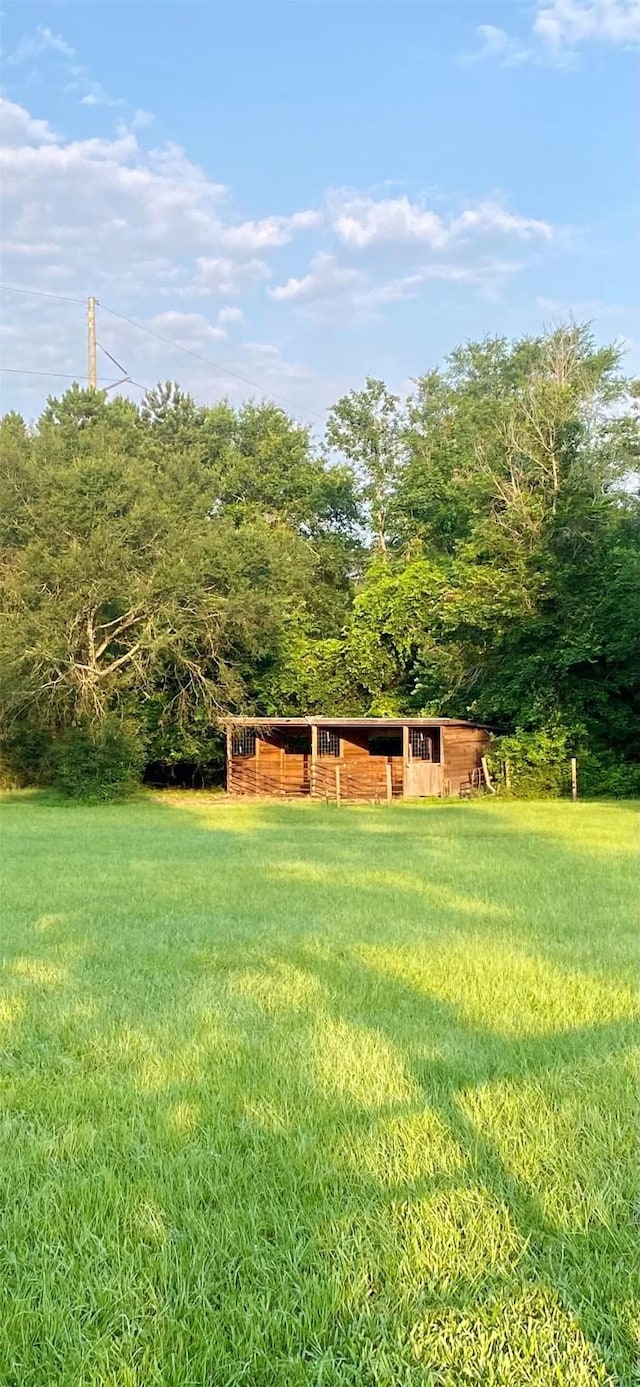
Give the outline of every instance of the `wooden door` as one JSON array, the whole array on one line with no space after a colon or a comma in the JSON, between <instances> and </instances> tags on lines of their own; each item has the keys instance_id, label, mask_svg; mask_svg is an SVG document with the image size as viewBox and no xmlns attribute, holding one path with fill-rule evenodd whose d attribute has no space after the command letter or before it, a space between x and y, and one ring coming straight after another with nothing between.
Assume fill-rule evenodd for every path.
<instances>
[{"instance_id":1,"label":"wooden door","mask_svg":"<svg viewBox=\"0 0 640 1387\"><path fill-rule=\"evenodd\" d=\"M405 797L420 797L441 796L443 787L443 769L439 752L440 742L437 729L412 727L404 729L405 789Z\"/></svg>"},{"instance_id":2,"label":"wooden door","mask_svg":"<svg viewBox=\"0 0 640 1387\"><path fill-rule=\"evenodd\" d=\"M406 797L417 797L438 796L442 794L442 766L438 763L428 760L414 758L410 753L407 765L407 785L405 791Z\"/></svg>"}]
</instances>

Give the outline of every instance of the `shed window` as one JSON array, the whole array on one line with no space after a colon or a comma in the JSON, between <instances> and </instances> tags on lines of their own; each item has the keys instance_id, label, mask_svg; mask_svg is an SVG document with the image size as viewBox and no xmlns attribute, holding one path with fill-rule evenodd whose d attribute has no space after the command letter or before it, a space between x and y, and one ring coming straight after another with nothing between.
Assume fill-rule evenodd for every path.
<instances>
[{"instance_id":1,"label":"shed window","mask_svg":"<svg viewBox=\"0 0 640 1387\"><path fill-rule=\"evenodd\" d=\"M369 734L368 741L368 748L370 756L381 756L395 758L402 758L402 731L389 730L385 732L378 732Z\"/></svg>"},{"instance_id":2,"label":"shed window","mask_svg":"<svg viewBox=\"0 0 640 1387\"><path fill-rule=\"evenodd\" d=\"M242 728L234 731L232 735L231 749L233 757L254 757L256 748L256 731L252 728Z\"/></svg>"},{"instance_id":3,"label":"shed window","mask_svg":"<svg viewBox=\"0 0 640 1387\"><path fill-rule=\"evenodd\" d=\"M318 755L324 756L340 758L340 741L339 734L332 730L324 728L318 728Z\"/></svg>"},{"instance_id":4,"label":"shed window","mask_svg":"<svg viewBox=\"0 0 640 1387\"><path fill-rule=\"evenodd\" d=\"M286 754L302 755L306 755L310 754L311 748L311 738L310 731L303 730L299 732L287 730L281 735L280 744Z\"/></svg>"},{"instance_id":5,"label":"shed window","mask_svg":"<svg viewBox=\"0 0 640 1387\"><path fill-rule=\"evenodd\" d=\"M414 760L431 761L433 758L433 744L431 736L421 729L411 728L409 731L409 738L411 755Z\"/></svg>"}]
</instances>

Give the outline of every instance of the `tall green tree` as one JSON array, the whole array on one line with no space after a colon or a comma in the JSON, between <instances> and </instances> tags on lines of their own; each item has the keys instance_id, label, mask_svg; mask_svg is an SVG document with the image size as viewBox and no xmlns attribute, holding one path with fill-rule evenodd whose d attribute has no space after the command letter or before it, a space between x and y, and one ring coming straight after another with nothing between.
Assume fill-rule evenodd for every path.
<instances>
[{"instance_id":1,"label":"tall green tree","mask_svg":"<svg viewBox=\"0 0 640 1387\"><path fill-rule=\"evenodd\" d=\"M396 705L478 717L505 729L541 726L562 718L604 744L627 754L638 735L639 604L634 598L638 576L638 503L625 485L638 459L638 424L633 391L621 372L619 351L596 346L586 328L570 326L539 339L511 344L500 340L471 344L453 354L444 370L422 378L408 406L407 461L399 473L393 504L399 549L389 572L373 566L357 598L345 640L345 664L369 691L372 707L391 697Z\"/></svg>"},{"instance_id":2,"label":"tall green tree","mask_svg":"<svg viewBox=\"0 0 640 1387\"><path fill-rule=\"evenodd\" d=\"M278 713L430 712L477 718L506 733L541 730L595 748L602 757L638 758L640 639L640 510L636 482L640 466L637 389L624 378L618 350L596 345L588 329L572 325L541 337L465 344L402 401L374 379L338 402L330 414L324 448L272 403L200 405L170 381L149 392L141 406L76 386L48 404L34 428L12 414L0 424L0 737L16 726L28 729L33 749L79 722L95 728L115 716L137 727L152 760L204 762L214 754L217 719L227 710Z\"/></svg>"},{"instance_id":3,"label":"tall green tree","mask_svg":"<svg viewBox=\"0 0 640 1387\"><path fill-rule=\"evenodd\" d=\"M350 392L335 404L329 415L326 432L327 444L341 453L353 467L360 482L360 495L364 505L364 519L371 533L374 550L380 554L385 553L393 535L393 511L395 497L406 456L406 423L404 411L400 398L390 392L382 381L367 377L363 390Z\"/></svg>"},{"instance_id":4,"label":"tall green tree","mask_svg":"<svg viewBox=\"0 0 640 1387\"><path fill-rule=\"evenodd\" d=\"M0 704L5 722L25 717L56 730L80 719L98 720L119 709L151 734L155 756L195 756L223 710L255 706L270 670L278 666L290 622L319 635L348 611L348 561L354 504L348 473L327 468L311 448L308 436L270 406L201 410L175 388L159 391L156 406L142 409L76 388L60 400L52 400L31 435L18 418L8 417L0 428L2 533L0 553L3 617L0 621Z\"/></svg>"}]
</instances>

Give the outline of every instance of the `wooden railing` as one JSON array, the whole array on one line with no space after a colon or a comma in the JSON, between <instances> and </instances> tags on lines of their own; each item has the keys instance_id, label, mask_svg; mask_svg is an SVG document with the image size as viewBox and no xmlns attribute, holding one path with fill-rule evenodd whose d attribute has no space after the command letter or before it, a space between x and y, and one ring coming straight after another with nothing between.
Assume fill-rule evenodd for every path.
<instances>
[{"instance_id":1,"label":"wooden railing","mask_svg":"<svg viewBox=\"0 0 640 1387\"><path fill-rule=\"evenodd\" d=\"M319 760L312 771L313 797L336 801L345 800L366 800L381 802L402 795L402 763L400 759L397 767L391 759L379 758L355 758L347 760Z\"/></svg>"},{"instance_id":2,"label":"wooden railing","mask_svg":"<svg viewBox=\"0 0 640 1387\"><path fill-rule=\"evenodd\" d=\"M266 766L255 759L233 758L228 765L227 786L230 793L236 795L292 797L311 797L334 802L345 800L359 800L381 802L403 795L403 770L401 758L386 758L321 759L304 769L288 764Z\"/></svg>"},{"instance_id":3,"label":"wooden railing","mask_svg":"<svg viewBox=\"0 0 640 1387\"><path fill-rule=\"evenodd\" d=\"M276 773L272 770L266 770L253 760L249 761L236 758L228 764L227 787L231 794L300 797L309 796L310 786L298 772L295 776L285 773L281 775L279 767Z\"/></svg>"}]
</instances>

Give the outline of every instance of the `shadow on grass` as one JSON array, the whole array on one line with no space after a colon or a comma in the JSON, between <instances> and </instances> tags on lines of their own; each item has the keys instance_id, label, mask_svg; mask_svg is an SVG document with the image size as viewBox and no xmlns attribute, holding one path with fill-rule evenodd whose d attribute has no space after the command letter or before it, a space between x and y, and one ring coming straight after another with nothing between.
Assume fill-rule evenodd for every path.
<instances>
[{"instance_id":1,"label":"shadow on grass","mask_svg":"<svg viewBox=\"0 0 640 1387\"><path fill-rule=\"evenodd\" d=\"M617 1058L637 1044L637 1027L631 1019L515 1038L470 1025L456 1008L377 969L367 969L359 959L346 959L337 967L306 956L306 965L322 978L327 994L335 999L336 1016L359 1025L365 1021L401 1050L404 1072L419 1089L426 1106L436 1114L463 1157L465 1177L487 1193L492 1202L506 1210L524 1249L519 1272L528 1285L549 1288L578 1320L609 1367L627 1382L634 1358L634 1343L616 1303L621 1283L613 1276L609 1283L610 1303L597 1304L597 1290L592 1281L595 1253L621 1268L615 1231L601 1222L586 1233L572 1233L556 1225L547 1215L538 1192L510 1171L493 1139L468 1117L465 1107L473 1090L487 1085L527 1083L550 1075L563 1082L569 1094L581 1066ZM385 1187L388 1201L420 1200L442 1185L438 1174L433 1179ZM460 1309L480 1305L487 1286L474 1286L472 1303L456 1293L453 1300ZM410 1014L415 1043L407 1043L402 1013ZM633 1257L633 1227L629 1221L626 1240L626 1254ZM381 998L364 1009L353 1000L363 996ZM422 1055L425 1040L440 1057ZM379 1190L369 1191L377 1202ZM488 1278L495 1292L495 1278ZM399 1046L398 1032L405 1037ZM633 1277L633 1264L626 1269ZM304 953L297 960L304 965Z\"/></svg>"},{"instance_id":2,"label":"shadow on grass","mask_svg":"<svg viewBox=\"0 0 640 1387\"><path fill-rule=\"evenodd\" d=\"M545 954L551 965L582 965L591 976L605 962L600 923L610 895L601 867L557 844L547 845L541 870L537 843L523 842L515 871L513 830L452 806L435 812L364 810L344 818L330 809L244 806L194 826L189 813L147 801L120 811L71 810L72 818L29 825L24 863L47 851L54 897L44 914L24 879L15 892L15 948L6 940L7 977L22 1008L8 1021L3 1063L10 1087L6 1152L35 1137L36 1149L15 1186L7 1163L7 1196L20 1202L29 1191L32 1269L65 1279L74 1260L91 1280L114 1286L80 1208L76 1225L54 1218L50 1247L43 1242L41 1190L92 1183L102 1197L111 1255L121 1257L132 1237L145 1244L148 1265L132 1264L128 1309L134 1340L106 1317L111 1341L122 1355L161 1334L144 1307L144 1286L154 1285L169 1324L186 1336L218 1319L230 1364L250 1359L254 1383L285 1382L269 1364L300 1362L306 1375L285 1381L319 1382L323 1354L336 1383L392 1382L365 1361L368 1342L409 1374L415 1321L453 1311L481 1322L484 1304L530 1290L551 1294L577 1322L619 1383L631 1382L633 1348L619 1293L630 1285L631 1226L594 1218L585 1230L570 1231L547 1213L541 1181L516 1174L500 1147L500 1104L490 1132L474 1114L474 1097L492 1087L552 1084L551 1104L630 1047L635 1031L624 1017L565 1028L511 1034L471 1019L462 995L455 1004L411 980L415 949L457 947L484 934L499 952L506 938ZM403 1286L407 1206L416 1229L424 1204L446 1195L453 1209L471 1190L514 1230L514 1250L493 1265L468 1271L463 1248L455 1265ZM428 1153L418 1152L416 1175L382 1178L374 1162L356 1158L388 1139L394 1123L419 1122L428 1114L454 1156L424 1174ZM6 1291L19 1295L23 1355L37 1337L41 1379L59 1382L60 1333L16 1267L9 1266ZM131 1190L140 1206L155 1205L156 1241L146 1225L126 1226ZM75 1304L80 1340L106 1332L81 1300ZM568 916L577 898L595 905L596 921ZM391 941L404 966L392 968L383 950ZM455 1383L455 1368L444 1368L434 1382ZM379 1052L383 1079L366 1069ZM535 912L546 892L551 903L542 918ZM611 970L627 969L623 950Z\"/></svg>"}]
</instances>

